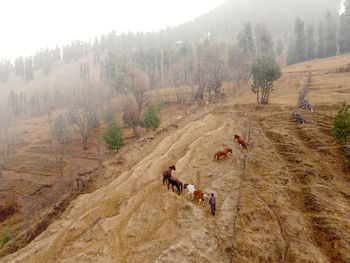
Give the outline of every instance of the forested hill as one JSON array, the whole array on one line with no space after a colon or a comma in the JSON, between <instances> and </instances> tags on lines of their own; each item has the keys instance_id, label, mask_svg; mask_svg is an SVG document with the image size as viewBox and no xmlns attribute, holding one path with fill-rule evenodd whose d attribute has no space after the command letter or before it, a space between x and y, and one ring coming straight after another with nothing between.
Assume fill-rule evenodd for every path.
<instances>
[{"instance_id":1,"label":"forested hill","mask_svg":"<svg viewBox=\"0 0 350 263\"><path fill-rule=\"evenodd\" d=\"M336 55L338 51L342 54L350 51L350 42L348 38L350 30L349 7L341 19L336 12L340 6L340 0L282 0L230 0L213 10L179 26L164 29L157 32L117 34L113 31L101 36L96 36L94 40L89 42L75 41L62 47L51 49L42 49L31 56L15 58L14 64L7 60L0 60L0 101L16 115L31 114L40 114L45 111L40 101L47 101L39 91L41 89L50 96L56 97L63 92L65 97L71 90L71 86L78 86L90 79L96 80L101 85L115 84L118 72L124 65L131 64L145 73L152 89L174 86L202 86L201 92L207 84L211 82L200 77L220 74L220 80L234 81L237 86L249 78L250 63L256 54L265 53L277 56L282 65L286 63L286 54L288 48L288 64ZM68 105L50 105L54 108ZM61 98L60 102L68 100Z\"/></svg>"},{"instance_id":2,"label":"forested hill","mask_svg":"<svg viewBox=\"0 0 350 263\"><path fill-rule=\"evenodd\" d=\"M243 24L247 22L258 23L265 23L267 27L271 30L273 34L292 32L295 18L299 17L308 23L315 24L324 17L328 9L332 14L336 13L340 5L341 0L320 0L318 1L310 0L233 0L228 0L220 6L213 10L196 18L192 21L183 24L173 29L176 38L186 40L193 40L202 36L208 32L215 35L222 36L225 38L233 38L239 31Z\"/></svg>"}]
</instances>

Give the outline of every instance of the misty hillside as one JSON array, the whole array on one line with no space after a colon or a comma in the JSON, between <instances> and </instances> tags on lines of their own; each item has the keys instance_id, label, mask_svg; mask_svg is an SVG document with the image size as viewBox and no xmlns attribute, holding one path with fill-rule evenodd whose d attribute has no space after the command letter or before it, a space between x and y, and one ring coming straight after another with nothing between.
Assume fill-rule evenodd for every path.
<instances>
[{"instance_id":1,"label":"misty hillside","mask_svg":"<svg viewBox=\"0 0 350 263\"><path fill-rule=\"evenodd\" d=\"M234 38L244 23L248 22L257 23L265 23L274 35L291 33L295 18L299 17L309 23L314 24L324 16L329 9L333 14L337 12L340 6L340 0L322 0L318 1L310 0L285 0L281 1L277 0L229 0L212 11L197 18L192 21L179 26L173 29L175 35L178 39L193 40L200 37L209 32L216 36L226 39Z\"/></svg>"},{"instance_id":2,"label":"misty hillside","mask_svg":"<svg viewBox=\"0 0 350 263\"><path fill-rule=\"evenodd\" d=\"M154 32L123 33L107 32L88 41L76 40L63 46L39 49L35 54L0 61L0 262L65 262L155 262L160 263L177 262L274 262L339 263L350 262L350 147L350 112L350 0L346 0L344 14L338 15L340 0L244 0L232 0L186 23ZM217 200L216 213L202 194L215 194ZM192 199L180 185L191 184L198 190ZM174 179L162 171L174 165ZM171 190L170 182L179 187L177 193Z\"/></svg>"}]
</instances>

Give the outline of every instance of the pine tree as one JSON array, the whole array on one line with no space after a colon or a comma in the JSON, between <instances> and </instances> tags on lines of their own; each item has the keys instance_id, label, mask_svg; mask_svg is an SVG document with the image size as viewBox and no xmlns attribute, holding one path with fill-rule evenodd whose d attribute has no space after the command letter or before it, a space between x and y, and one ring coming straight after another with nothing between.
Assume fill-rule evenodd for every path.
<instances>
[{"instance_id":1,"label":"pine tree","mask_svg":"<svg viewBox=\"0 0 350 263\"><path fill-rule=\"evenodd\" d=\"M67 144L69 141L71 137L70 133L67 126L67 122L66 121L62 115L59 115L55 120L55 121L51 130L51 134L54 139L58 142L62 144Z\"/></svg>"},{"instance_id":2,"label":"pine tree","mask_svg":"<svg viewBox=\"0 0 350 263\"><path fill-rule=\"evenodd\" d=\"M283 41L279 38L278 38L276 46L276 53L278 56L282 55L283 47Z\"/></svg>"},{"instance_id":3,"label":"pine tree","mask_svg":"<svg viewBox=\"0 0 350 263\"><path fill-rule=\"evenodd\" d=\"M32 60L30 56L29 58L25 58L25 81L27 82L31 80L33 80L34 75L33 74L33 69Z\"/></svg>"},{"instance_id":4,"label":"pine tree","mask_svg":"<svg viewBox=\"0 0 350 263\"><path fill-rule=\"evenodd\" d=\"M251 75L253 79L253 83L251 87L252 91L257 94L257 103L268 104L270 95L273 90L273 82L277 80L281 77L282 73L279 65L271 55L262 54L257 56L254 61L251 68ZM261 98L259 97L261 92Z\"/></svg>"},{"instance_id":5,"label":"pine tree","mask_svg":"<svg viewBox=\"0 0 350 263\"><path fill-rule=\"evenodd\" d=\"M305 36L304 23L301 19L297 17L295 21L295 27L294 31L295 35L295 58L296 62L301 62L306 60L306 40Z\"/></svg>"},{"instance_id":6,"label":"pine tree","mask_svg":"<svg viewBox=\"0 0 350 263\"><path fill-rule=\"evenodd\" d=\"M100 47L99 43L98 38L95 38L94 41L92 48L93 54L94 64L97 64L99 62L100 58Z\"/></svg>"},{"instance_id":7,"label":"pine tree","mask_svg":"<svg viewBox=\"0 0 350 263\"><path fill-rule=\"evenodd\" d=\"M348 105L344 102L341 109L339 111L335 117L332 124L332 134L335 139L336 139L337 143L341 144L341 145L345 146L346 156L347 160L345 161L350 165L349 147L348 149L347 144L347 143L350 137L350 113L348 110Z\"/></svg>"},{"instance_id":8,"label":"pine tree","mask_svg":"<svg viewBox=\"0 0 350 263\"><path fill-rule=\"evenodd\" d=\"M103 135L103 139L105 142L107 146L110 151L114 150L118 150L124 145L124 141L122 132L120 128L116 122L115 121L111 121L113 122L110 122L105 130L104 129Z\"/></svg>"},{"instance_id":9,"label":"pine tree","mask_svg":"<svg viewBox=\"0 0 350 263\"><path fill-rule=\"evenodd\" d=\"M306 28L306 54L307 60L311 60L315 58L316 57L316 53L315 49L316 43L314 35L314 27L310 24L308 24Z\"/></svg>"},{"instance_id":10,"label":"pine tree","mask_svg":"<svg viewBox=\"0 0 350 263\"><path fill-rule=\"evenodd\" d=\"M320 21L318 27L318 36L317 53L317 58L323 58L325 53L324 50L324 28L323 23L324 22Z\"/></svg>"},{"instance_id":11,"label":"pine tree","mask_svg":"<svg viewBox=\"0 0 350 263\"><path fill-rule=\"evenodd\" d=\"M159 127L161 122L159 114L159 111L156 105L150 105L145 111L141 118L140 125L142 127L155 130Z\"/></svg>"},{"instance_id":12,"label":"pine tree","mask_svg":"<svg viewBox=\"0 0 350 263\"><path fill-rule=\"evenodd\" d=\"M350 0L346 0L343 2L345 9L341 16L339 32L338 37L339 49L339 53L343 53L350 52Z\"/></svg>"},{"instance_id":13,"label":"pine tree","mask_svg":"<svg viewBox=\"0 0 350 263\"><path fill-rule=\"evenodd\" d=\"M15 75L22 78L23 80L24 78L24 62L23 57L20 57L15 59Z\"/></svg>"},{"instance_id":14,"label":"pine tree","mask_svg":"<svg viewBox=\"0 0 350 263\"><path fill-rule=\"evenodd\" d=\"M238 35L237 37L238 41L238 48L237 61L239 61L238 65L241 72L241 77L243 80L249 78L250 67L255 55L256 55L256 50L253 37L252 28L250 23L246 23L241 31Z\"/></svg>"},{"instance_id":15,"label":"pine tree","mask_svg":"<svg viewBox=\"0 0 350 263\"><path fill-rule=\"evenodd\" d=\"M256 41L257 53L260 54L268 54L272 56L274 56L273 40L272 39L271 32L266 29L265 25L258 24L256 27L255 31Z\"/></svg>"},{"instance_id":16,"label":"pine tree","mask_svg":"<svg viewBox=\"0 0 350 263\"><path fill-rule=\"evenodd\" d=\"M295 48L295 47L293 39L290 39L289 41L287 53L287 65L293 64L296 63Z\"/></svg>"},{"instance_id":17,"label":"pine tree","mask_svg":"<svg viewBox=\"0 0 350 263\"><path fill-rule=\"evenodd\" d=\"M325 31L325 57L334 56L337 54L337 49L336 36L337 26L332 15L331 15L330 11L328 11L326 16Z\"/></svg>"}]
</instances>

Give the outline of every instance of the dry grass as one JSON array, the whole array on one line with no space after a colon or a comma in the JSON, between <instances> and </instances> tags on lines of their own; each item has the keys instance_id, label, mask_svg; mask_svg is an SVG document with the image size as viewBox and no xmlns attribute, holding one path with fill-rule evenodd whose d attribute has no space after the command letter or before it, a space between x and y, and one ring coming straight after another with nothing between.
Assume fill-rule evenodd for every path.
<instances>
[{"instance_id":1,"label":"dry grass","mask_svg":"<svg viewBox=\"0 0 350 263\"><path fill-rule=\"evenodd\" d=\"M168 131L155 137L153 133L142 130L141 135L152 138L135 143L130 129L123 130L129 144L114 157L103 148L103 157L110 160L99 182L100 187L114 181L114 184L79 199L70 208L70 214L85 215L86 226L75 225L73 231L78 239L83 228L94 237L98 236L93 222L100 222L101 229L106 229L108 219L100 219L96 217L106 214L113 219L112 229L102 234L115 233L110 243L117 238L120 242L117 247L109 248L111 253L93 255L97 258L114 254L118 258L130 262L153 261L157 259L169 262L176 260L183 262L183 255L177 254L177 249L194 260L200 258L212 262L215 258L205 252L201 246L195 242L197 235L201 240L211 238L203 247L207 249L215 247L215 253L222 253L221 260L229 260L224 249L231 245L232 214L241 162L238 147L233 159L225 160L220 164L208 162L213 152L231 143L231 135L238 131L245 136L249 110L256 101L255 95L248 89L240 92L236 98L228 100L223 107L225 114L210 115L197 121L185 117L197 108L193 106L168 105L161 111L162 129L172 122L183 123L178 132ZM348 200L347 173L344 167L342 153L330 137L330 118L345 99L350 104L350 73L335 73L334 69L348 66L350 54L338 57L316 60L285 67L282 78L276 83L271 98L271 105L256 107L252 157L247 181L244 187L242 203L242 216L239 222L238 258L243 262L263 261L278 262L284 258L286 262L312 262L316 258L321 262L339 262L349 260L348 247L350 233L342 226L350 226L346 217ZM52 183L58 174L53 164L53 154L48 133L49 129L46 115L18 122L15 127L22 131L8 160L3 180L9 180L12 191L17 191L19 200L42 185ZM198 211L197 207L183 206L182 199L168 198L170 193L163 191L159 200L159 183L154 175L174 160L180 164L181 177L195 184L195 174L201 174L201 187L228 195L220 195L219 216L212 220L200 212L200 218L204 223L198 226L188 219L184 227L193 229L194 234L186 239L175 231L167 232L164 227L170 223L177 230L181 215ZM75 132L65 158L67 165L76 173L91 169L98 164L96 152L105 123L93 133L88 142L88 151L83 151L79 135ZM289 112L297 103L299 91L303 88L309 70L314 71L308 97L316 110L315 114L303 111L307 121L307 126L299 126L291 119ZM74 250L75 245L79 246L78 240L60 243L62 255L53 250L54 256L63 255L67 260L80 257ZM21 213L3 225L4 229L17 232L20 227ZM153 91L154 97L165 96L172 99L176 98L176 90L172 88L160 91ZM120 110L120 100L112 97L111 102L116 111ZM87 207L94 206L97 199L103 204L86 213ZM146 220L151 213L156 223ZM149 187L142 191L141 180ZM210 224L222 227L215 232ZM161 163L155 163L150 157L161 159ZM55 231L71 231L58 226ZM69 243L74 249L62 249ZM117 118L121 124L121 113L117 112ZM62 109L55 112L53 116L63 113ZM87 246L99 245L83 242ZM191 88L186 86L185 91L190 92ZM125 232L124 228L129 228L131 233ZM163 211L165 206L170 215ZM176 206L170 206L170 199ZM148 230L143 232L145 223ZM113 198L108 200L106 193ZM121 185L120 192L115 190ZM130 194L134 192L134 200ZM163 246L159 240L165 241Z\"/></svg>"}]
</instances>

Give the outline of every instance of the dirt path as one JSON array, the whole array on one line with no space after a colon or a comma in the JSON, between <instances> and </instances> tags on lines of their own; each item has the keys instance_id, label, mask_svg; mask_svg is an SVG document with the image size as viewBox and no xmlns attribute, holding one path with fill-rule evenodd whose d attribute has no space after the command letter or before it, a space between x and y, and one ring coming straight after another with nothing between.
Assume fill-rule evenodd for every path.
<instances>
[{"instance_id":1,"label":"dirt path","mask_svg":"<svg viewBox=\"0 0 350 263\"><path fill-rule=\"evenodd\" d=\"M215 115L210 114L181 128L163 139L153 151L130 170L126 172L110 184L92 193L81 196L73 202L60 219L51 225L44 233L22 250L1 260L21 262L35 262L39 259L48 262L195 262L220 262L228 256L225 252L225 243L229 246L231 236L230 229L232 222L232 211L236 194L235 189L242 164L241 159L243 152L232 140L234 132L242 132L243 127L225 115ZM161 183L162 170L174 163L178 170L173 174L184 182L194 184L200 183L200 187L207 193L214 192L218 200L218 213L215 219L211 217L208 205L203 206L189 200L184 194L178 196ZM233 154L223 160L214 161L213 156L216 151L228 147L234 148Z\"/></svg>"}]
</instances>

